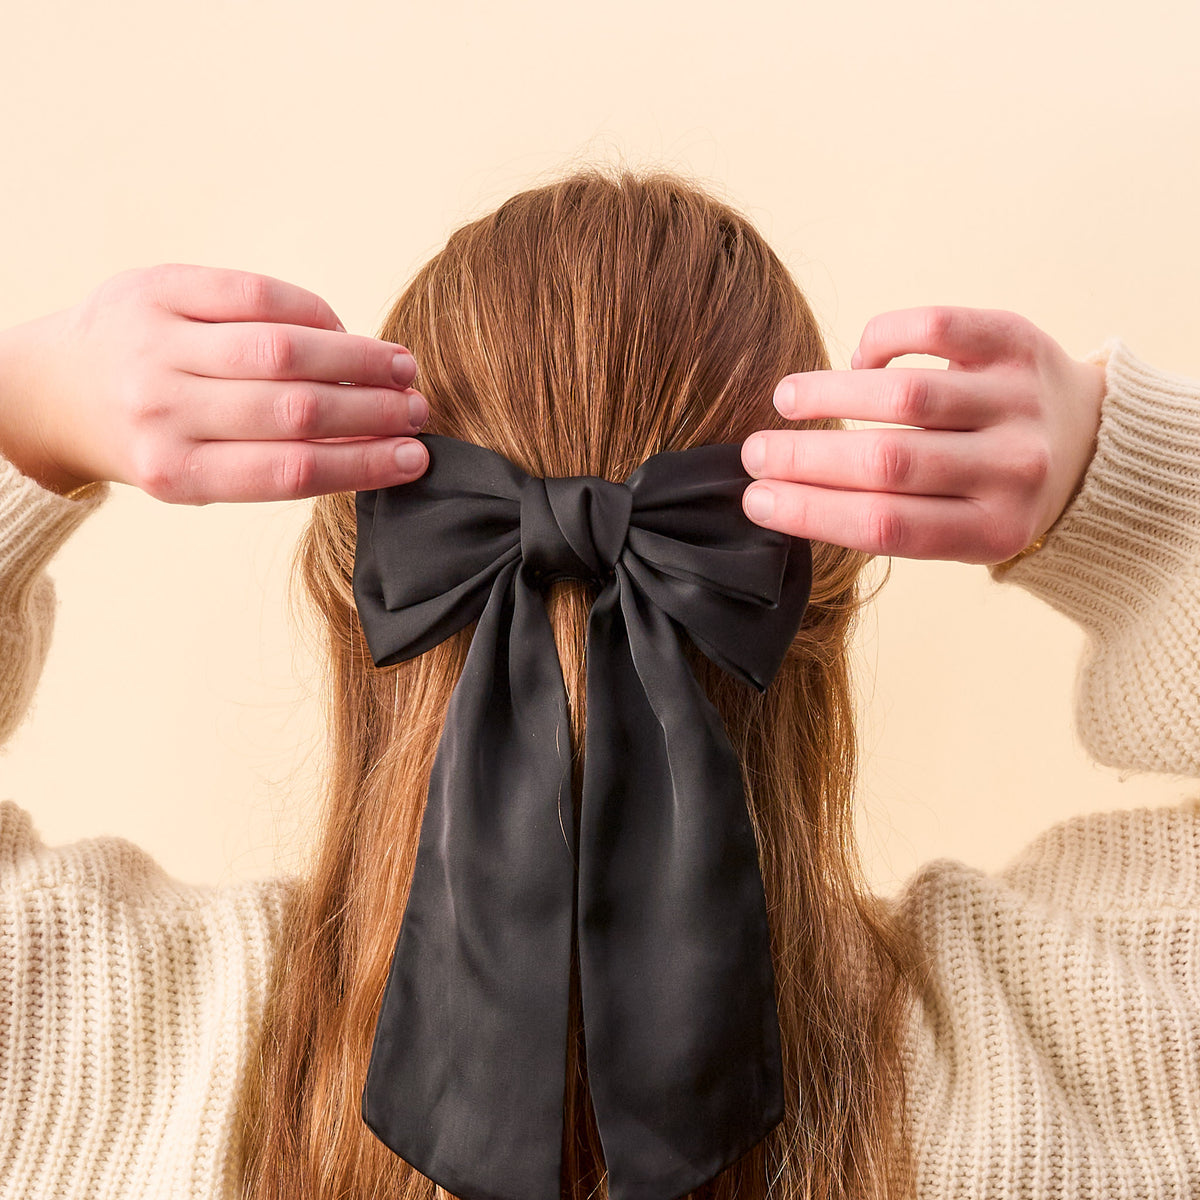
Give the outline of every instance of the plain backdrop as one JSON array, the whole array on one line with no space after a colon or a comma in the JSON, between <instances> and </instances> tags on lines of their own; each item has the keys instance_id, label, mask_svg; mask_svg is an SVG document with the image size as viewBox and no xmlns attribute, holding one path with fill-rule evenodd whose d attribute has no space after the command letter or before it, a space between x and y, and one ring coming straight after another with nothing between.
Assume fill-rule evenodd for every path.
<instances>
[{"instance_id":1,"label":"plain backdrop","mask_svg":"<svg viewBox=\"0 0 1200 1200\"><path fill-rule=\"evenodd\" d=\"M11 325L72 304L117 270L172 261L245 269L287 279L325 297L352 332L374 335L395 294L454 228L521 190L587 161L676 167L750 215L796 275L823 326L835 367L843 368L874 313L932 303L1011 309L1030 318L1079 358L1114 334L1159 368L1199 376L1200 5L1190 1L965 4L943 0L857 4L567 3L269 3L41 0L7 5L0 23L0 324ZM225 883L299 869L315 822L323 746L314 661L285 604L292 549L311 502L173 507L120 484L50 564L60 598L54 640L31 714L0 757L0 794L20 802L50 843L115 833L144 846L169 872L191 882ZM981 566L895 559L891 581L865 621L855 650L864 756L858 819L871 880L890 892L923 861L947 855L993 871L1051 823L1092 810L1177 803L1197 788L1189 779L1121 774L1092 764L1073 732L1073 687L1084 635L1073 623Z\"/></svg>"}]
</instances>

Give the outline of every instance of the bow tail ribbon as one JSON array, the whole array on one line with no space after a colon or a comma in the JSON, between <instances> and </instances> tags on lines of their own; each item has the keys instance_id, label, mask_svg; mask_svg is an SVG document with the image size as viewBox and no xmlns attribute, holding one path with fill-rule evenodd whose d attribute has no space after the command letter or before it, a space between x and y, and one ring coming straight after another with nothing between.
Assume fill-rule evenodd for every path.
<instances>
[{"instance_id":1,"label":"bow tail ribbon","mask_svg":"<svg viewBox=\"0 0 1200 1200\"><path fill-rule=\"evenodd\" d=\"M362 1119L389 1148L446 1189L471 1200L557 1200L559 1193L575 866L566 696L551 629L541 598L518 579L519 559L498 574L475 630L433 765L412 884L386 984L362 1098ZM513 778L528 782L527 789L506 786Z\"/></svg>"},{"instance_id":2,"label":"bow tail ribbon","mask_svg":"<svg viewBox=\"0 0 1200 1200\"><path fill-rule=\"evenodd\" d=\"M757 1143L782 1117L782 1075L764 895L737 759L716 713L680 652L675 622L636 590L620 564L588 617L587 741L609 751L585 756L578 875L580 979L590 1085L614 1200L668 1200L701 1185ZM394 1152L451 1192L475 1200L555 1200L559 1197L571 941L576 886L567 703L552 632L540 597L522 582L517 561L499 573L474 633L433 766L413 880L379 1015L362 1101L363 1120ZM530 782L523 791L505 786L514 777Z\"/></svg>"},{"instance_id":3,"label":"bow tail ribbon","mask_svg":"<svg viewBox=\"0 0 1200 1200\"><path fill-rule=\"evenodd\" d=\"M586 744L606 747L606 753L586 754L580 824L579 919L580 978L590 1088L609 1172L611 1200L669 1200L705 1183L763 1138L783 1116L782 1066L766 908L755 839L743 792L739 765L722 723L681 652L677 624L635 587L620 562L614 579L598 597L589 616Z\"/></svg>"}]
</instances>

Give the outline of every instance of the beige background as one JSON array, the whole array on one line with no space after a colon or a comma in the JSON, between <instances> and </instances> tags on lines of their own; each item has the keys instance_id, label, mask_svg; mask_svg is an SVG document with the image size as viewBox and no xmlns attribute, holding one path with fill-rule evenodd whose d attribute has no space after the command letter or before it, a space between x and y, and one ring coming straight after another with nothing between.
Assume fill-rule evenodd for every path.
<instances>
[{"instance_id":1,"label":"beige background","mask_svg":"<svg viewBox=\"0 0 1200 1200\"><path fill-rule=\"evenodd\" d=\"M1197 230L1200 8L1193 2L1076 2L800 4L482 4L137 2L6 5L0 37L1 325L73 304L104 278L128 267L173 260L271 273L321 293L353 332L373 334L397 289L457 224L578 161L666 164L696 175L751 215L805 287L842 368L874 312L935 302L1012 309L1030 317L1078 358L1115 332L1153 365L1200 377ZM312 825L321 743L312 660L284 605L290 552L310 502L178 508L121 485L51 564L61 607L35 709L0 759L0 793L28 807L51 843L111 832L132 839L187 881L228 882L295 868ZM1174 803L1193 788L1186 779L1120 776L1090 763L1072 731L1072 688L1083 634L1063 617L973 565L896 560L891 584L864 627L858 650L864 754L861 823L872 879L889 891L922 860L946 855L994 869L1052 821L1100 808Z\"/></svg>"}]
</instances>

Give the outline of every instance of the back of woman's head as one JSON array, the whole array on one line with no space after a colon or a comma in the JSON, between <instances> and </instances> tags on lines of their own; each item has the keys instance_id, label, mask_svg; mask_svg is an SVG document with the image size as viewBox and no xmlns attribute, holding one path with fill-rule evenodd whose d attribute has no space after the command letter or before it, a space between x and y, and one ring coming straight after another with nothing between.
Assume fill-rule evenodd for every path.
<instances>
[{"instance_id":1,"label":"back of woman's head","mask_svg":"<svg viewBox=\"0 0 1200 1200\"><path fill-rule=\"evenodd\" d=\"M806 301L780 261L745 218L677 175L588 170L519 195L454 234L397 299L378 335L412 349L432 414L424 430L495 449L532 476L596 475L619 482L656 452L741 440L756 429L784 426L772 405L773 387L784 374L829 367L823 341ZM772 686L761 696L685 645L689 661L720 713L739 758L760 853L771 931L787 1093L785 1120L766 1140L695 1195L718 1197L896 1197L909 1187L899 1046L911 953L886 908L867 893L856 856L852 804L857 765L848 644L863 597L859 577L868 555L814 541L812 593L803 624ZM436 1196L437 1189L380 1143L361 1120L360 1101L375 1024L414 865L425 792L451 692L463 664L472 626L411 661L376 669L364 641L352 590L356 521L353 493L319 496L297 551L297 574L316 615L325 657L329 740L322 831L285 917L260 1047L243 1094L247 1200ZM588 1098L577 990L573 988L564 1127L563 1196L576 1200L606 1194L602 1155ZM568 694L577 806L584 719L584 642L590 591L581 581L562 581L546 595ZM809 421L813 428L839 428L840 420Z\"/></svg>"}]
</instances>

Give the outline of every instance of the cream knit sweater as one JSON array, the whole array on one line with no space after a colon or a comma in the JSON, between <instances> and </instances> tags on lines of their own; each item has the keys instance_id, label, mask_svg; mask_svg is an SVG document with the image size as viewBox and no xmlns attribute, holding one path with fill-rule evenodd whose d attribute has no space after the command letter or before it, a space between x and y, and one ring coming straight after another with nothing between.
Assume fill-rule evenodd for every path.
<instances>
[{"instance_id":1,"label":"cream knit sweater","mask_svg":"<svg viewBox=\"0 0 1200 1200\"><path fill-rule=\"evenodd\" d=\"M908 881L897 902L928 949L929 983L911 1017L906 1052L922 1198L1200 1198L1200 812L1190 806L1096 814L1061 822L1038 837L1003 871L992 876L948 859L928 863ZM111 836L47 848L22 807L3 799L0 818L0 1200L230 1200L238 1194L233 1102L260 1015L290 878L218 889L177 883L131 843ZM1040 550L1017 563L1000 585L1021 585L1079 623L1089 634L1077 680L1078 733L1098 763L1200 776L1200 382L1155 371L1114 338L1091 358L1109 364L1097 449L1081 489ZM0 743L28 712L52 633L56 596L46 566L58 547L110 492L108 483L73 501L48 491L0 458Z\"/></svg>"}]
</instances>

